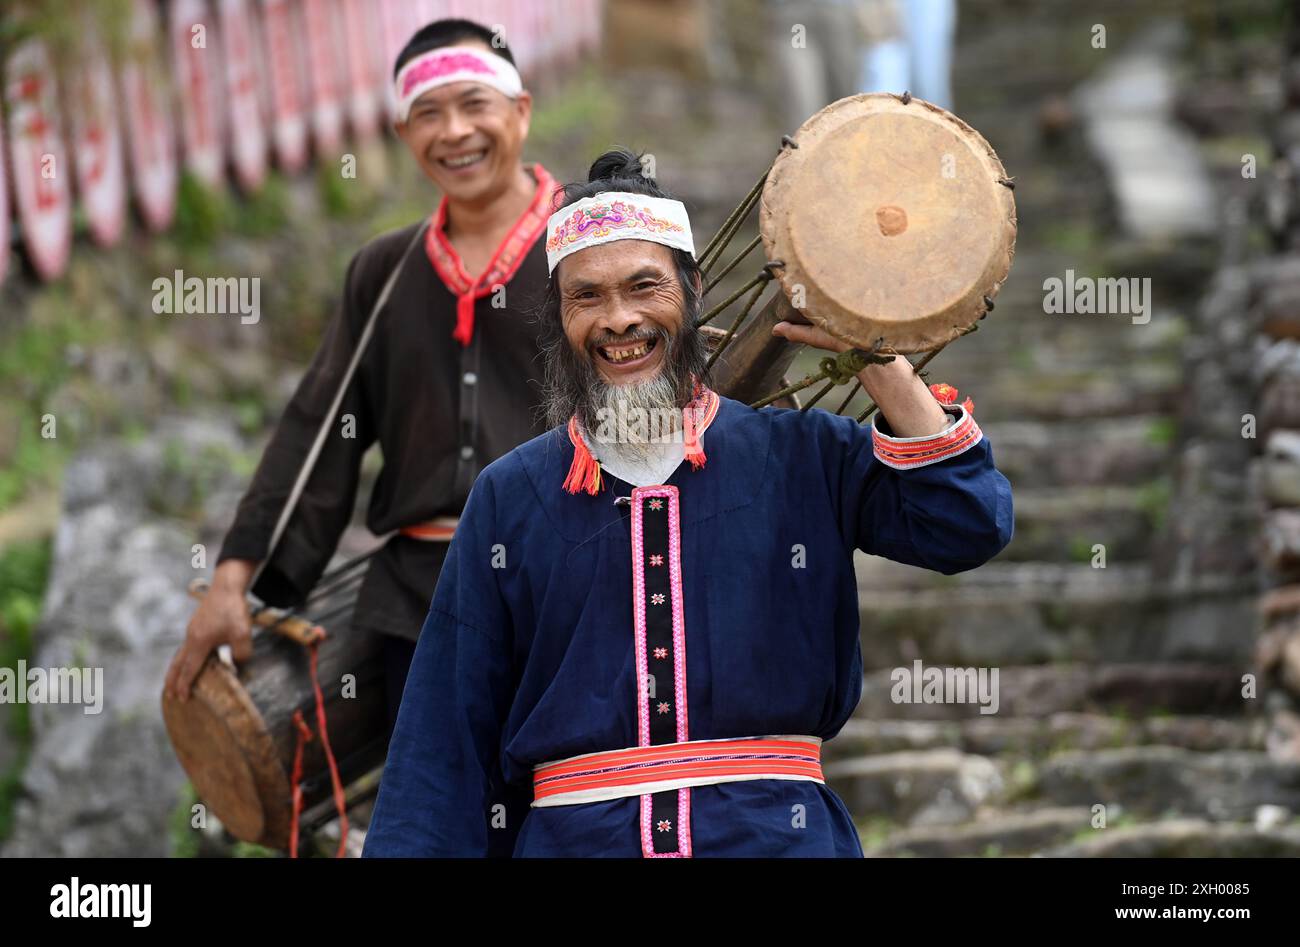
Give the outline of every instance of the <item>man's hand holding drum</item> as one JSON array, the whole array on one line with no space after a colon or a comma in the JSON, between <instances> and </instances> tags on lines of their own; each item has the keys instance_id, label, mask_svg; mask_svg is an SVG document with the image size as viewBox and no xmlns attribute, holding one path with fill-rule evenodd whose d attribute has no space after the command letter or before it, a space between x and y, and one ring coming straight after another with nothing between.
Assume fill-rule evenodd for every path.
<instances>
[{"instance_id":1,"label":"man's hand holding drum","mask_svg":"<svg viewBox=\"0 0 1300 947\"><path fill-rule=\"evenodd\" d=\"M896 354L892 361L882 364L869 364L857 374L863 388L880 410L897 436L915 437L939 434L955 421L943 410L925 383L904 356ZM773 335L801 344L839 354L850 349L851 345L835 338L823 329L780 321L773 328Z\"/></svg>"}]
</instances>

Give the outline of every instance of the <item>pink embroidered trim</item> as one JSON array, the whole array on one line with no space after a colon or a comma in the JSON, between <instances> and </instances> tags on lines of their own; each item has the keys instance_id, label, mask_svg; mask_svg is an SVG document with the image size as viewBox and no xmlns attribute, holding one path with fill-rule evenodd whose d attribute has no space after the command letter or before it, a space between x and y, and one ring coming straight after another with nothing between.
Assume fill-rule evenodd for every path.
<instances>
[{"instance_id":1,"label":"pink embroidered trim","mask_svg":"<svg viewBox=\"0 0 1300 947\"><path fill-rule=\"evenodd\" d=\"M880 431L874 418L872 425L873 450L876 458L889 467L902 470L930 465L963 453L982 441L982 432L971 414L963 408L960 418L951 428L930 437L910 438L893 437Z\"/></svg>"},{"instance_id":2,"label":"pink embroidered trim","mask_svg":"<svg viewBox=\"0 0 1300 947\"><path fill-rule=\"evenodd\" d=\"M679 492L675 486L635 487L632 494L632 557L634 612L634 644L637 673L638 725L639 746L650 746L649 695L647 685L649 677L648 648L644 580L644 544L642 499L656 497L667 498L669 549L668 559L672 614L676 732L678 742L689 741L689 728L686 677L684 610L680 555L680 519ZM649 793L640 797L640 813L643 857L691 857L690 808L690 789L678 789L678 851L670 853L654 852L651 818L652 797Z\"/></svg>"}]
</instances>

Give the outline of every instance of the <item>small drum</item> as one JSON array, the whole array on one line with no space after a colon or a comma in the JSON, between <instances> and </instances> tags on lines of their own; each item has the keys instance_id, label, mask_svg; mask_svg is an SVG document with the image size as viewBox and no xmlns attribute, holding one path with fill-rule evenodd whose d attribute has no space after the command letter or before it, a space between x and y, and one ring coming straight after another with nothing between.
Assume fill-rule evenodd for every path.
<instances>
[{"instance_id":1,"label":"small drum","mask_svg":"<svg viewBox=\"0 0 1300 947\"><path fill-rule=\"evenodd\" d=\"M811 117L775 159L761 194L760 231L769 260L783 261L774 271L786 296L813 324L864 351L880 339L900 353L932 351L965 333L989 309L1011 267L1016 233L1016 215L1011 185L996 154L980 134L951 113L919 99L888 94L864 94L837 101Z\"/></svg>"},{"instance_id":2,"label":"small drum","mask_svg":"<svg viewBox=\"0 0 1300 947\"><path fill-rule=\"evenodd\" d=\"M162 713L175 751L199 798L236 838L281 850L289 849L292 814L291 776L298 735L293 719L297 709L314 735L303 751L303 812L324 804L329 809L332 790L331 777L320 737L307 648L293 639L258 628L253 635L253 656L235 671L212 655L205 664L186 703L163 698ZM387 741L385 674L381 637L349 629L346 617L329 622L326 635L318 645L318 673L331 744L344 786L383 764ZM315 614L338 613L340 607L321 604L314 609Z\"/></svg>"}]
</instances>

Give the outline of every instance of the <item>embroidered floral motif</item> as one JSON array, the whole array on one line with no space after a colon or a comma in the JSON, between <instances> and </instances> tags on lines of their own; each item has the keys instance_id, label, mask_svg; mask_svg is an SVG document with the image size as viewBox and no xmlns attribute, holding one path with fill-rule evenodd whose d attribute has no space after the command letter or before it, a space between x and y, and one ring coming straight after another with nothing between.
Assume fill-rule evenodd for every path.
<instances>
[{"instance_id":1,"label":"embroidered floral motif","mask_svg":"<svg viewBox=\"0 0 1300 947\"><path fill-rule=\"evenodd\" d=\"M683 233L684 229L679 223L657 216L648 210L626 201L617 200L609 203L598 203L582 209L577 209L556 227L546 243L546 249L548 253L590 237L607 237L615 230L639 229L654 233Z\"/></svg>"},{"instance_id":2,"label":"embroidered floral motif","mask_svg":"<svg viewBox=\"0 0 1300 947\"><path fill-rule=\"evenodd\" d=\"M662 555L654 554L649 557L649 566L662 566L664 563L664 558Z\"/></svg>"},{"instance_id":3,"label":"embroidered floral motif","mask_svg":"<svg viewBox=\"0 0 1300 947\"><path fill-rule=\"evenodd\" d=\"M657 511L662 510L664 505L662 498L651 498L648 503L649 509Z\"/></svg>"},{"instance_id":4,"label":"embroidered floral motif","mask_svg":"<svg viewBox=\"0 0 1300 947\"><path fill-rule=\"evenodd\" d=\"M654 605L661 605L665 603L667 597L662 593L654 593L651 597L651 603Z\"/></svg>"},{"instance_id":5,"label":"embroidered floral motif","mask_svg":"<svg viewBox=\"0 0 1300 947\"><path fill-rule=\"evenodd\" d=\"M657 659L666 659L668 651L667 647L658 647L654 649L654 657Z\"/></svg>"},{"instance_id":6,"label":"embroidered floral motif","mask_svg":"<svg viewBox=\"0 0 1300 947\"><path fill-rule=\"evenodd\" d=\"M660 820L657 824L657 830L661 832L666 832L671 831L671 824L670 820Z\"/></svg>"},{"instance_id":7,"label":"embroidered floral motif","mask_svg":"<svg viewBox=\"0 0 1300 947\"><path fill-rule=\"evenodd\" d=\"M670 705L668 702L664 702L660 701L656 709L658 713L662 714L666 714L670 712Z\"/></svg>"}]
</instances>

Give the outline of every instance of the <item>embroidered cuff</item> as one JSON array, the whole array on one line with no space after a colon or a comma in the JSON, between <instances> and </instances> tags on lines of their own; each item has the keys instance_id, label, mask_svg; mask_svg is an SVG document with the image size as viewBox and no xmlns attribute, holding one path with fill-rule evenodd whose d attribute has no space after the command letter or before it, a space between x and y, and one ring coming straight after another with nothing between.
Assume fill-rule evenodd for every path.
<instances>
[{"instance_id":1,"label":"embroidered cuff","mask_svg":"<svg viewBox=\"0 0 1300 947\"><path fill-rule=\"evenodd\" d=\"M982 433L972 416L959 404L941 406L954 419L945 430L935 434L916 437L898 437L886 432L888 426L878 411L872 419L872 437L874 454L879 461L895 469L909 469L939 462L958 455L976 445L982 438Z\"/></svg>"}]
</instances>

